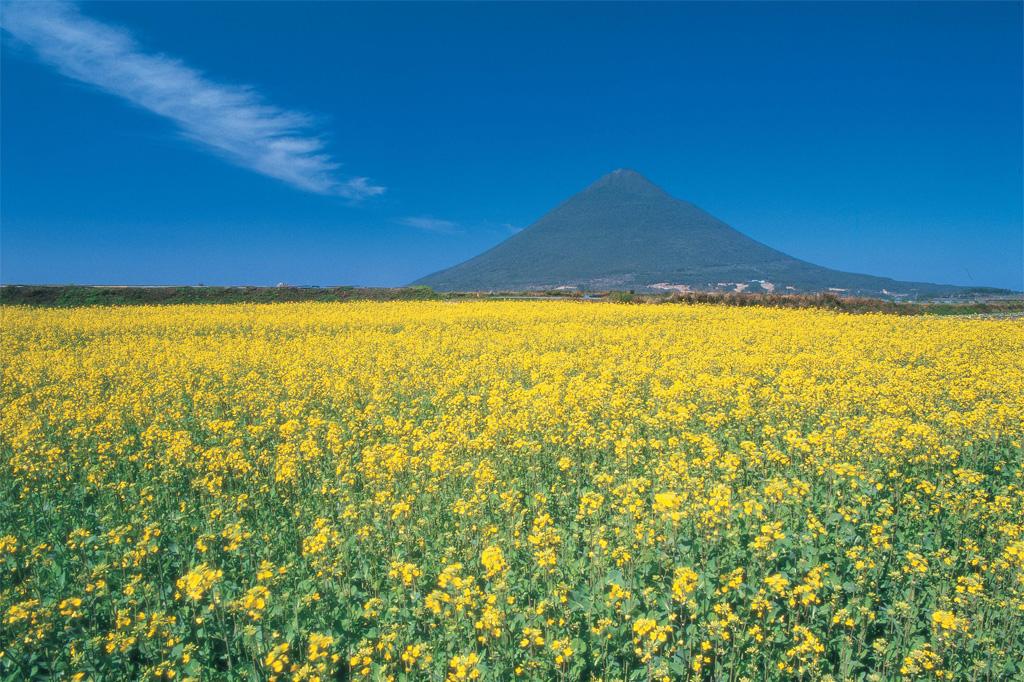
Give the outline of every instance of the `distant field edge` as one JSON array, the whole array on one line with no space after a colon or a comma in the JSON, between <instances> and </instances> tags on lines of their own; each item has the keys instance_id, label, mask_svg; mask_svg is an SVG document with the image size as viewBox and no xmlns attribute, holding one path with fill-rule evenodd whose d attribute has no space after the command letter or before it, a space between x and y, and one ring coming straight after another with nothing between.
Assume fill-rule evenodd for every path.
<instances>
[{"instance_id":1,"label":"distant field edge","mask_svg":"<svg viewBox=\"0 0 1024 682\"><path fill-rule=\"evenodd\" d=\"M871 312L909 315L928 314L951 315L1024 313L1024 295L980 290L954 298L910 302L846 296L831 292L811 294L787 294L732 292L679 292L654 294L623 291L591 292L556 290L493 292L437 292L426 286L379 288L347 286L323 287L278 286L272 287L246 286L96 286L74 285L1 285L0 290L0 305L64 308L94 306L314 302L373 301L538 300L571 300L628 304L665 304L678 303L787 308L816 308L857 313Z\"/></svg>"}]
</instances>

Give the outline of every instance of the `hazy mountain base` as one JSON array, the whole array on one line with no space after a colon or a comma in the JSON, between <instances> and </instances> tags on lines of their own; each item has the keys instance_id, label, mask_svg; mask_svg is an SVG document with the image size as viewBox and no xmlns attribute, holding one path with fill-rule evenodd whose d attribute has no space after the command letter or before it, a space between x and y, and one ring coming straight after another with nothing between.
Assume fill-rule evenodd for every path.
<instances>
[{"instance_id":1,"label":"hazy mountain base","mask_svg":"<svg viewBox=\"0 0 1024 682\"><path fill-rule=\"evenodd\" d=\"M804 267L781 262L756 268L748 266L718 266L695 272L630 272L594 278L570 278L549 281L529 280L512 272L503 273L493 269L471 274L463 271L448 279L443 273L416 281L417 285L427 285L439 291L554 290L575 289L586 292L617 290L653 293L664 291L693 292L781 292L794 294L824 292L898 300L924 300L942 297L970 299L977 296L1006 295L1014 293L1005 289L907 282L886 278L830 270L814 266Z\"/></svg>"}]
</instances>

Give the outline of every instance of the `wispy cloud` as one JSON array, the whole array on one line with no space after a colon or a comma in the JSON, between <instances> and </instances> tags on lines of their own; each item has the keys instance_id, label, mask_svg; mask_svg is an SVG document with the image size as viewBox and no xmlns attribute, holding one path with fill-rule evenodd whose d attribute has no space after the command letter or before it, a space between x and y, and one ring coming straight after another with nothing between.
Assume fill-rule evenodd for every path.
<instances>
[{"instance_id":1,"label":"wispy cloud","mask_svg":"<svg viewBox=\"0 0 1024 682\"><path fill-rule=\"evenodd\" d=\"M420 230L443 234L453 234L460 231L459 224L452 221L445 220L428 217L405 217L398 221L400 224Z\"/></svg>"},{"instance_id":2,"label":"wispy cloud","mask_svg":"<svg viewBox=\"0 0 1024 682\"><path fill-rule=\"evenodd\" d=\"M523 228L507 222L496 222L489 220L485 220L466 223L461 223L425 216L403 217L396 221L402 225L420 230L443 234L486 233L494 234L502 238L521 232Z\"/></svg>"},{"instance_id":3,"label":"wispy cloud","mask_svg":"<svg viewBox=\"0 0 1024 682\"><path fill-rule=\"evenodd\" d=\"M2 27L16 39L32 47L40 57L64 75L97 87L174 122L184 136L206 147L232 163L313 193L359 199L383 193L385 189L362 177L342 179L338 174L339 164L324 151L324 141L313 130L309 116L268 104L253 88L215 83L198 71L169 56L145 52L127 31L86 17L73 4L62 2L14 2L2 4Z\"/></svg>"}]
</instances>

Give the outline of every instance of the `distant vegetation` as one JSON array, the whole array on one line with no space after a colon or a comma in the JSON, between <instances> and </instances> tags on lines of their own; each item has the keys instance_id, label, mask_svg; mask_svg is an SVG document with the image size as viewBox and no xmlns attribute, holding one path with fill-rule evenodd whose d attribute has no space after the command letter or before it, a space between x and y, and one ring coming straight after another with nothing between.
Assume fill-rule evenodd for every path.
<instances>
[{"instance_id":1,"label":"distant vegetation","mask_svg":"<svg viewBox=\"0 0 1024 682\"><path fill-rule=\"evenodd\" d=\"M907 315L931 314L946 315L1017 313L1024 312L1024 298L988 299L917 302L897 302L874 298L841 296L833 293L804 294L723 293L713 292L690 292L661 296L634 296L642 302L688 303L703 303L736 306L757 306L781 308L817 308L856 313L874 312Z\"/></svg>"},{"instance_id":2,"label":"distant vegetation","mask_svg":"<svg viewBox=\"0 0 1024 682\"><path fill-rule=\"evenodd\" d=\"M875 298L843 296L835 293L801 294L738 293L730 292L640 293L625 291L588 292L561 290L487 292L436 292L426 285L399 288L323 287L210 287L198 286L164 287L84 286L42 286L0 285L0 305L60 307L190 304L370 301L551 299L641 304L681 303L804 309L815 308L855 313L877 312L902 315L935 314L943 315L1024 313L1024 298L970 298L921 302L897 302Z\"/></svg>"},{"instance_id":3,"label":"distant vegetation","mask_svg":"<svg viewBox=\"0 0 1024 682\"><path fill-rule=\"evenodd\" d=\"M37 305L51 307L67 307L105 305L155 305L164 304L241 303L247 302L260 303L322 301L371 300L426 300L439 298L430 288L419 286L400 288L362 288L350 286L328 287L295 287L291 286L259 287L254 286L238 287L191 286L161 287L85 286L27 286L10 285L0 287L0 304Z\"/></svg>"}]
</instances>

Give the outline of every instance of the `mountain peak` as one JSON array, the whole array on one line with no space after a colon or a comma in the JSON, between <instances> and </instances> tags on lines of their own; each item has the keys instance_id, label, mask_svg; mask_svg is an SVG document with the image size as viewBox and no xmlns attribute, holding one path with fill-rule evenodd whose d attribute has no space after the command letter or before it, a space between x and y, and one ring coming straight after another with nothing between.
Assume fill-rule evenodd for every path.
<instances>
[{"instance_id":1,"label":"mountain peak","mask_svg":"<svg viewBox=\"0 0 1024 682\"><path fill-rule=\"evenodd\" d=\"M622 168L608 173L578 194L571 196L531 225L491 249L467 261L417 281L443 291L506 291L568 287L586 290L634 289L656 291L700 290L811 291L837 290L854 294L888 294L892 292L953 291L953 287L898 282L889 279L836 271L793 258L745 235L692 204L674 198L635 170Z\"/></svg>"},{"instance_id":2,"label":"mountain peak","mask_svg":"<svg viewBox=\"0 0 1024 682\"><path fill-rule=\"evenodd\" d=\"M604 175L588 187L586 191L604 189L611 189L623 192L645 194L655 194L662 195L666 194L663 190L637 171L627 168L620 168Z\"/></svg>"}]
</instances>

